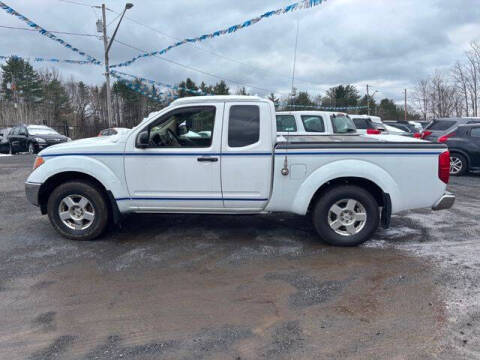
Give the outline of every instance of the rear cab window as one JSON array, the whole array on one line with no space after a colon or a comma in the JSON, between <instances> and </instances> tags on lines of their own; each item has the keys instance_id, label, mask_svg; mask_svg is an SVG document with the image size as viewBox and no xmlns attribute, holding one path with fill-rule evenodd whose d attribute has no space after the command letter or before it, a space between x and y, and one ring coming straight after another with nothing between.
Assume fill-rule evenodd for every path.
<instances>
[{"instance_id":1,"label":"rear cab window","mask_svg":"<svg viewBox=\"0 0 480 360\"><path fill-rule=\"evenodd\" d=\"M256 105L233 105L230 109L229 117L228 140L228 146L234 148L239 147L243 147L257 143L260 139L260 108Z\"/></svg>"},{"instance_id":2,"label":"rear cab window","mask_svg":"<svg viewBox=\"0 0 480 360\"><path fill-rule=\"evenodd\" d=\"M443 131L447 130L456 124L456 121L450 120L433 120L424 130Z\"/></svg>"},{"instance_id":3,"label":"rear cab window","mask_svg":"<svg viewBox=\"0 0 480 360\"><path fill-rule=\"evenodd\" d=\"M338 134L355 133L357 132L356 129L355 125L352 119L344 115L331 115L331 121L333 129L333 132Z\"/></svg>"},{"instance_id":4,"label":"rear cab window","mask_svg":"<svg viewBox=\"0 0 480 360\"><path fill-rule=\"evenodd\" d=\"M322 116L314 115L302 115L301 118L304 128L306 132L316 132L321 133L325 132L325 125Z\"/></svg>"},{"instance_id":5,"label":"rear cab window","mask_svg":"<svg viewBox=\"0 0 480 360\"><path fill-rule=\"evenodd\" d=\"M358 129L365 130L371 128L372 128L371 123L371 121L363 118L354 118L352 119L357 130Z\"/></svg>"},{"instance_id":6,"label":"rear cab window","mask_svg":"<svg viewBox=\"0 0 480 360\"><path fill-rule=\"evenodd\" d=\"M295 132L297 131L297 127L295 117L294 115L276 115L277 132Z\"/></svg>"}]
</instances>

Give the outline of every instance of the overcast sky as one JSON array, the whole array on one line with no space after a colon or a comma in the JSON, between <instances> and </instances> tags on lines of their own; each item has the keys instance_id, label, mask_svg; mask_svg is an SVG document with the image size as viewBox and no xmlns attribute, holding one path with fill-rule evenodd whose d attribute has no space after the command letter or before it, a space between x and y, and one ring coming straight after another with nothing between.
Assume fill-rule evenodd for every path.
<instances>
[{"instance_id":1,"label":"overcast sky","mask_svg":"<svg viewBox=\"0 0 480 360\"><path fill-rule=\"evenodd\" d=\"M446 71L456 60L461 59L470 42L480 39L480 8L477 0L329 0L320 6L270 18L238 32L194 45L189 44L171 51L161 59L153 57L140 60L122 71L172 84L189 77L198 82L214 83L223 78L232 89L244 84L250 93L262 95L271 91L279 95L288 94L291 85L296 23L300 23L295 86L300 90L307 90L313 95L322 95L327 88L340 84L356 84L363 95L367 83L377 90L376 99L387 97L401 101L404 87L413 90L417 80L426 77L436 69ZM117 39L134 47L149 51L162 49L179 39L196 36L224 28L289 4L296 0L131 0L135 5L127 14L117 35ZM96 34L95 22L101 15L99 10L58 0L4 0L7 4L48 30ZM0 55L39 56L69 59L83 58L38 33L0 28ZM91 84L103 82L102 68L91 65L56 65L65 80L71 77ZM94 37L57 35L91 55L103 60L103 41ZM140 52L115 42L111 51L111 63L118 63L134 56ZM0 25L26 27L20 20L2 11L0 15ZM118 0L106 1L107 7L118 12L123 9L125 2ZM98 5L94 0L71 0L86 5ZM108 11L107 22L111 21L118 15ZM114 29L115 22L108 28L111 35ZM37 69L47 66L36 64Z\"/></svg>"}]
</instances>

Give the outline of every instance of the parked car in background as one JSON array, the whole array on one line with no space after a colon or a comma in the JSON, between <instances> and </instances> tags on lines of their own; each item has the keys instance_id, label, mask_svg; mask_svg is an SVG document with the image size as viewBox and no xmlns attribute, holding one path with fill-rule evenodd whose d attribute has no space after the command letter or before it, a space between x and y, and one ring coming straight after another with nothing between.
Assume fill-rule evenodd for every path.
<instances>
[{"instance_id":1,"label":"parked car in background","mask_svg":"<svg viewBox=\"0 0 480 360\"><path fill-rule=\"evenodd\" d=\"M132 129L126 128L114 127L116 128L108 128L103 130L99 132L98 136L109 136L127 133L127 132L131 130Z\"/></svg>"},{"instance_id":2,"label":"parked car in background","mask_svg":"<svg viewBox=\"0 0 480 360\"><path fill-rule=\"evenodd\" d=\"M409 122L401 121L384 121L384 125L385 124L389 126L394 127L402 131L406 132L412 136L419 131L419 128L413 124Z\"/></svg>"},{"instance_id":3,"label":"parked car in background","mask_svg":"<svg viewBox=\"0 0 480 360\"><path fill-rule=\"evenodd\" d=\"M356 134L357 132L353 122L345 113L317 111L287 111L276 113L277 134L282 135L318 135L341 134Z\"/></svg>"},{"instance_id":4,"label":"parked car in background","mask_svg":"<svg viewBox=\"0 0 480 360\"><path fill-rule=\"evenodd\" d=\"M463 124L471 124L480 123L480 118L470 118L445 118L433 119L425 128L422 132L416 136L422 139L435 142L442 136L453 132L454 129Z\"/></svg>"},{"instance_id":5,"label":"parked car in background","mask_svg":"<svg viewBox=\"0 0 480 360\"><path fill-rule=\"evenodd\" d=\"M9 152L9 148L8 135L11 129L12 128L2 128L4 129L0 129L0 153L7 153Z\"/></svg>"},{"instance_id":6,"label":"parked car in background","mask_svg":"<svg viewBox=\"0 0 480 360\"><path fill-rule=\"evenodd\" d=\"M458 176L464 175L467 171L480 171L480 123L476 124L466 124L460 125L452 131L438 138L437 142L447 144L450 152L450 174Z\"/></svg>"},{"instance_id":7,"label":"parked car in background","mask_svg":"<svg viewBox=\"0 0 480 360\"><path fill-rule=\"evenodd\" d=\"M8 136L9 147L9 151L11 154L15 154L19 152L24 152L28 151L29 153L34 154L48 147L49 146L70 141L72 140L49 127L44 125L18 125L11 129Z\"/></svg>"},{"instance_id":8,"label":"parked car in background","mask_svg":"<svg viewBox=\"0 0 480 360\"><path fill-rule=\"evenodd\" d=\"M402 135L408 135L404 131L390 126L383 123L380 117L365 115L348 115L353 121L359 133L369 135L379 135L383 134Z\"/></svg>"}]
</instances>

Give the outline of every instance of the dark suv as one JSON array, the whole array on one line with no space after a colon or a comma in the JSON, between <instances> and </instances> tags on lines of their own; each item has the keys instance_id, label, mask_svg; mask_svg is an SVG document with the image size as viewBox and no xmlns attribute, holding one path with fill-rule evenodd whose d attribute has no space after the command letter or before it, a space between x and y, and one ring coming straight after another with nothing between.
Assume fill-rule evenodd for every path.
<instances>
[{"instance_id":1,"label":"dark suv","mask_svg":"<svg viewBox=\"0 0 480 360\"><path fill-rule=\"evenodd\" d=\"M480 122L479 124L461 125L456 128L452 131L438 138L438 142L447 144L450 152L450 171L451 175L459 176L464 174L468 171L480 171Z\"/></svg>"},{"instance_id":2,"label":"dark suv","mask_svg":"<svg viewBox=\"0 0 480 360\"><path fill-rule=\"evenodd\" d=\"M0 129L0 153L7 153L9 152L9 148L8 135L11 129L12 128L2 128L4 129Z\"/></svg>"},{"instance_id":3,"label":"dark suv","mask_svg":"<svg viewBox=\"0 0 480 360\"><path fill-rule=\"evenodd\" d=\"M43 125L20 125L12 128L9 133L8 137L9 147L9 151L12 155L18 152L23 152L27 151L34 154L47 147L53 145L69 141L72 139L60 134L51 128Z\"/></svg>"},{"instance_id":4,"label":"dark suv","mask_svg":"<svg viewBox=\"0 0 480 360\"><path fill-rule=\"evenodd\" d=\"M480 123L480 118L442 118L438 119L434 119L426 126L421 135L421 138L430 141L437 141L437 139L446 134L451 133L454 129L460 125Z\"/></svg>"}]
</instances>

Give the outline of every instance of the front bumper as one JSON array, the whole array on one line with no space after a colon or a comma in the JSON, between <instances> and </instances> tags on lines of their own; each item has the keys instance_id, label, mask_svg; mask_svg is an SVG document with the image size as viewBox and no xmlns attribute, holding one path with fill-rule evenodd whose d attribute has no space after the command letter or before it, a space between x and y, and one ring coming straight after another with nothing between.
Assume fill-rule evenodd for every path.
<instances>
[{"instance_id":1,"label":"front bumper","mask_svg":"<svg viewBox=\"0 0 480 360\"><path fill-rule=\"evenodd\" d=\"M437 202L432 208L434 210L441 210L450 209L453 205L455 201L455 195L449 192L446 192Z\"/></svg>"},{"instance_id":2,"label":"front bumper","mask_svg":"<svg viewBox=\"0 0 480 360\"><path fill-rule=\"evenodd\" d=\"M29 202L36 206L39 206L39 194L40 188L42 184L26 182L25 184L25 188L26 196Z\"/></svg>"}]
</instances>

